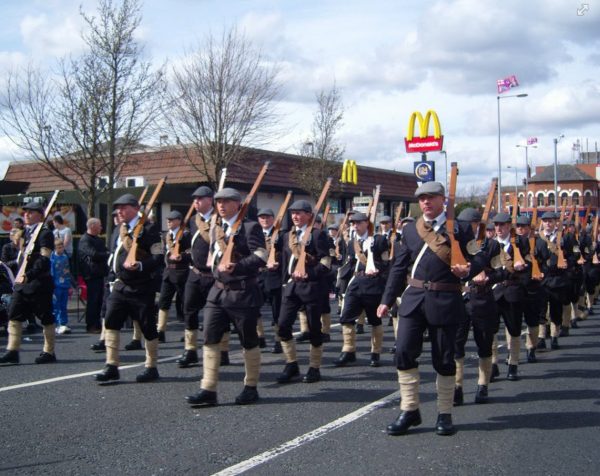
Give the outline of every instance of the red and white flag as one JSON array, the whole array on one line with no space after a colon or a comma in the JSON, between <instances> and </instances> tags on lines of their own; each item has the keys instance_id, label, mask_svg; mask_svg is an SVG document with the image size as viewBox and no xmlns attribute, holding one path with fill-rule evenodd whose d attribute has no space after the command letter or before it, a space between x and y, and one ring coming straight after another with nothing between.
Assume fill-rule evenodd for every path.
<instances>
[{"instance_id":1,"label":"red and white flag","mask_svg":"<svg viewBox=\"0 0 600 476\"><path fill-rule=\"evenodd\" d=\"M498 94L501 94L505 92L510 90L511 88L516 87L519 85L518 81L515 75L510 75L512 76L506 77L507 78L497 80L497 90Z\"/></svg>"},{"instance_id":2,"label":"red and white flag","mask_svg":"<svg viewBox=\"0 0 600 476\"><path fill-rule=\"evenodd\" d=\"M531 145L539 143L538 142L538 138L536 137L529 137L527 140L527 145Z\"/></svg>"}]
</instances>

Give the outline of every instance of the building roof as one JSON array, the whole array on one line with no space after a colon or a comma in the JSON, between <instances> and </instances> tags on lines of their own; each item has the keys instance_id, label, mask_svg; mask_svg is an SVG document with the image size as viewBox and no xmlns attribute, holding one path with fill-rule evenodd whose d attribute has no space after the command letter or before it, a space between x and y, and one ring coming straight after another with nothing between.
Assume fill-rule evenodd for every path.
<instances>
[{"instance_id":1,"label":"building roof","mask_svg":"<svg viewBox=\"0 0 600 476\"><path fill-rule=\"evenodd\" d=\"M557 181L561 182L578 181L596 181L596 178L589 175L574 165L566 164L558 164L557 169L557 175L558 173ZM554 165L546 166L529 180L530 183L549 182L554 182Z\"/></svg>"},{"instance_id":2,"label":"building roof","mask_svg":"<svg viewBox=\"0 0 600 476\"><path fill-rule=\"evenodd\" d=\"M162 177L167 176L167 185L191 184L195 186L206 182L206 177L190 164L190 159L199 165L200 161L198 157L187 158L185 150L181 147L167 147L152 151L132 154L128 159L121 174L121 178L142 176L147 184L157 183ZM235 166L228 167L226 183L245 189L250 189L264 161L270 161L270 166L262 185L274 190L288 190L301 191L299 184L293 180L294 167L299 163L300 157L295 155L283 153L249 148L245 148L243 159L237 162ZM376 185L381 185L381 197L414 201L413 195L417 185L413 174L358 165L358 185L342 184L337 181L343 171L341 162L332 189L333 193L348 195L371 194ZM30 182L26 193L44 192L56 189L67 190L75 188L69 183L51 174L38 162L14 162L9 165L5 178L7 180Z\"/></svg>"}]
</instances>

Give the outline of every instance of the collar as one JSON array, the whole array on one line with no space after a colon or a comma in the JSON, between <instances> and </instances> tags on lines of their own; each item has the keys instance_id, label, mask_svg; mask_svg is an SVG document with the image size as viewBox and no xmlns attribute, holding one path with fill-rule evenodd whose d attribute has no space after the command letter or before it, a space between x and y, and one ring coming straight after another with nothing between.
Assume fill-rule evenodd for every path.
<instances>
[{"instance_id":1,"label":"collar","mask_svg":"<svg viewBox=\"0 0 600 476\"><path fill-rule=\"evenodd\" d=\"M273 226L272 226L267 229L264 229L263 227L263 233L268 236L270 235L273 229Z\"/></svg>"},{"instance_id":2,"label":"collar","mask_svg":"<svg viewBox=\"0 0 600 476\"><path fill-rule=\"evenodd\" d=\"M136 225L138 222L140 218L139 215L135 214L137 215L128 223L129 230L133 230L133 229Z\"/></svg>"},{"instance_id":3,"label":"collar","mask_svg":"<svg viewBox=\"0 0 600 476\"><path fill-rule=\"evenodd\" d=\"M214 211L214 208L211 208L207 213L203 214L201 214L202 218L207 222L211 220L212 215Z\"/></svg>"}]
</instances>

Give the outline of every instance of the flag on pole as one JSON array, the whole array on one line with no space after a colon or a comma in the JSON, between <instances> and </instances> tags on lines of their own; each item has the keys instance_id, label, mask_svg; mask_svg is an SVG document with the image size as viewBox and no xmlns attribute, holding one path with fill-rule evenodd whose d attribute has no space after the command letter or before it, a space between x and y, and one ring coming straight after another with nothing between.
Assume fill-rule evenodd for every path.
<instances>
[{"instance_id":1,"label":"flag on pole","mask_svg":"<svg viewBox=\"0 0 600 476\"><path fill-rule=\"evenodd\" d=\"M515 75L510 75L512 76L506 77L507 78L497 80L497 90L498 94L501 94L505 92L510 90L511 88L516 87L519 85L518 81Z\"/></svg>"},{"instance_id":2,"label":"flag on pole","mask_svg":"<svg viewBox=\"0 0 600 476\"><path fill-rule=\"evenodd\" d=\"M529 137L527 140L527 145L533 145L538 143L538 141L537 137Z\"/></svg>"}]
</instances>

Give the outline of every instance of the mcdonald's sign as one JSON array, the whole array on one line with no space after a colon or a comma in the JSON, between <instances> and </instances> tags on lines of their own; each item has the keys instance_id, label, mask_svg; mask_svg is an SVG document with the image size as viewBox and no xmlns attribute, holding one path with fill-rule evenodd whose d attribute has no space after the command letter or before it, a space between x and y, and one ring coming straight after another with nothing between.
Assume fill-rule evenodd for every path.
<instances>
[{"instance_id":1,"label":"mcdonald's sign","mask_svg":"<svg viewBox=\"0 0 600 476\"><path fill-rule=\"evenodd\" d=\"M340 180L341 183L348 183L356 185L358 180L357 179L357 166L355 160L346 160L343 162L342 173Z\"/></svg>"},{"instance_id":2,"label":"mcdonald's sign","mask_svg":"<svg viewBox=\"0 0 600 476\"><path fill-rule=\"evenodd\" d=\"M443 136L441 133L441 128L438 115L434 110L428 110L424 118L420 112L416 111L412 113L409 120L408 131L405 139L406 153L418 153L434 151L441 151L443 148ZM418 120L419 126L419 137L414 136L415 121ZM434 125L434 135L429 135L429 125L432 118Z\"/></svg>"}]
</instances>

